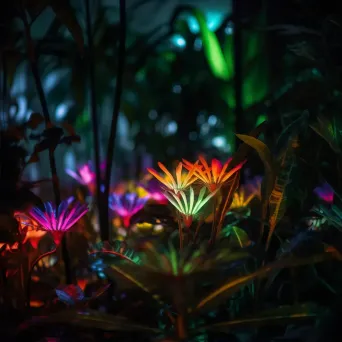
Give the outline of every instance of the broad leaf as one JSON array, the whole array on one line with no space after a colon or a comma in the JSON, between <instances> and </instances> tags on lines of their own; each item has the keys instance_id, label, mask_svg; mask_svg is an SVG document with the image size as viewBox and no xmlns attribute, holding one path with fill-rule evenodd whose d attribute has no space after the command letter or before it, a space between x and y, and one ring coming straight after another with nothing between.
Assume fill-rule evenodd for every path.
<instances>
[{"instance_id":1,"label":"broad leaf","mask_svg":"<svg viewBox=\"0 0 342 342\"><path fill-rule=\"evenodd\" d=\"M237 137L245 143L253 148L258 154L261 160L263 161L265 169L265 178L267 179L264 191L264 197L268 199L272 191L273 186L275 179L275 172L272 154L267 146L263 142L256 138L248 135L236 134Z\"/></svg>"},{"instance_id":2,"label":"broad leaf","mask_svg":"<svg viewBox=\"0 0 342 342\"><path fill-rule=\"evenodd\" d=\"M33 326L51 324L55 325L59 324L76 326L80 328L91 329L99 329L107 331L133 331L140 332L159 333L158 329L136 324L123 317L111 315L92 310L67 310L52 314L46 317L36 317L29 321L24 323L20 328L21 331L25 330Z\"/></svg>"},{"instance_id":3,"label":"broad leaf","mask_svg":"<svg viewBox=\"0 0 342 342\"><path fill-rule=\"evenodd\" d=\"M245 143L255 149L264 164L265 170L265 177L263 182L262 191L261 212L260 235L260 240L263 236L264 232L264 223L266 219L267 213L267 206L269 198L273 188L276 177L273 158L271 152L265 144L259 140L251 136L237 134L237 137Z\"/></svg>"},{"instance_id":4,"label":"broad leaf","mask_svg":"<svg viewBox=\"0 0 342 342\"><path fill-rule=\"evenodd\" d=\"M280 260L265 266L252 273L238 277L233 278L221 286L199 301L195 309L197 311L214 307L224 300L230 297L237 292L246 285L247 285L255 279L265 277L277 270L290 267L297 267L314 263L321 262L326 260L331 259L332 255L329 253L324 253L306 258L298 258L292 257Z\"/></svg>"},{"instance_id":5,"label":"broad leaf","mask_svg":"<svg viewBox=\"0 0 342 342\"><path fill-rule=\"evenodd\" d=\"M276 309L268 310L262 312L258 314L258 315L230 321L218 323L208 326L203 327L201 330L207 330L225 332L229 332L235 328L248 327L248 328L265 326L274 325L279 325L298 324L298 321L306 321L304 322L315 320L319 313L318 308L311 304L301 304L303 305L286 306L282 306Z\"/></svg>"}]
</instances>

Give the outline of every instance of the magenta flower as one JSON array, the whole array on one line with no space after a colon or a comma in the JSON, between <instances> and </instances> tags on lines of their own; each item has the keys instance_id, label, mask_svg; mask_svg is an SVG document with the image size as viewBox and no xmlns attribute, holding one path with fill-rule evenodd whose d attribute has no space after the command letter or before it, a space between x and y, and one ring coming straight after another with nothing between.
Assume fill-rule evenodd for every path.
<instances>
[{"instance_id":1,"label":"magenta flower","mask_svg":"<svg viewBox=\"0 0 342 342\"><path fill-rule=\"evenodd\" d=\"M52 234L55 244L58 245L61 241L63 234L68 231L71 227L75 225L79 219L85 215L88 211L88 206L85 204L75 203L70 203L69 199L62 201L58 208L50 202L44 203L45 210L43 211L37 207L33 208L29 213L31 217L35 219L42 229L48 231Z\"/></svg>"},{"instance_id":2,"label":"magenta flower","mask_svg":"<svg viewBox=\"0 0 342 342\"><path fill-rule=\"evenodd\" d=\"M74 171L70 169L65 170L67 174L73 178L80 184L87 186L92 193L93 193L95 189L96 179L96 174L93 170L89 161L88 163L81 166L77 168L77 172Z\"/></svg>"},{"instance_id":3,"label":"magenta flower","mask_svg":"<svg viewBox=\"0 0 342 342\"><path fill-rule=\"evenodd\" d=\"M314 190L314 192L319 198L327 203L332 204L334 199L334 191L332 187L326 182L320 187L316 187Z\"/></svg>"},{"instance_id":4,"label":"magenta flower","mask_svg":"<svg viewBox=\"0 0 342 342\"><path fill-rule=\"evenodd\" d=\"M140 197L135 193L118 194L112 193L109 198L109 207L119 216L123 219L124 225L127 229L130 225L130 221L131 217L142 209L148 200L150 196Z\"/></svg>"}]
</instances>

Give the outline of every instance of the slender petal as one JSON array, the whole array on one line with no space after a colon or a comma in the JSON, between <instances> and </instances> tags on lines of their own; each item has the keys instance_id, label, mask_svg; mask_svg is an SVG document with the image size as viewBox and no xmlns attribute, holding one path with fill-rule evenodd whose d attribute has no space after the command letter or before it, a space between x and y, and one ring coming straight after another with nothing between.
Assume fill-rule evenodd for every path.
<instances>
[{"instance_id":1,"label":"slender petal","mask_svg":"<svg viewBox=\"0 0 342 342\"><path fill-rule=\"evenodd\" d=\"M78 220L88 212L88 208L87 205L76 203L69 203L69 199L64 201L63 200L57 209L51 202L46 202L44 205L45 210L43 211L36 207L31 210L29 214L34 219L35 219L42 229L52 232L65 232L69 230Z\"/></svg>"}]
</instances>

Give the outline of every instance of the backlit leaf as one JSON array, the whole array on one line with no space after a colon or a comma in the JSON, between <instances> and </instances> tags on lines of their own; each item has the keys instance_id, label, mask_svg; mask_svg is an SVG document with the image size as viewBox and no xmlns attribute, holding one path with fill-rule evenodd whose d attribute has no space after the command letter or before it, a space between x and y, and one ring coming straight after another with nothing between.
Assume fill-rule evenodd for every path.
<instances>
[{"instance_id":1,"label":"backlit leaf","mask_svg":"<svg viewBox=\"0 0 342 342\"><path fill-rule=\"evenodd\" d=\"M197 21L199 25L201 37L202 39L204 52L207 59L212 72L214 76L223 80L229 80L231 76L230 67L229 69L218 39L215 33L209 29L205 17L201 11L197 9L193 9L193 14Z\"/></svg>"}]
</instances>

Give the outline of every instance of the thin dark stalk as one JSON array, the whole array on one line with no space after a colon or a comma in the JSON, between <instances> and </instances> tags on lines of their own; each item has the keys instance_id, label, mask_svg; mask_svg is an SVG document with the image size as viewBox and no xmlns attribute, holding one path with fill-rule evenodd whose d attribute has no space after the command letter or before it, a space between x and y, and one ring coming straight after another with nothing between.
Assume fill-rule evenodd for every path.
<instances>
[{"instance_id":1,"label":"thin dark stalk","mask_svg":"<svg viewBox=\"0 0 342 342\"><path fill-rule=\"evenodd\" d=\"M242 5L241 0L233 0L233 8L234 30L233 38L234 48L234 80L235 102L235 132L241 132L244 128L243 105L243 72L242 67L243 53L242 40L241 19L241 15ZM238 137L236 140L236 147L240 143Z\"/></svg>"},{"instance_id":2,"label":"thin dark stalk","mask_svg":"<svg viewBox=\"0 0 342 342\"><path fill-rule=\"evenodd\" d=\"M43 258L53 254L56 252L57 248L55 247L54 249L45 253L44 253L37 258L33 263L30 268L28 274L26 288L26 293L27 307L30 308L31 294L31 279L34 268L38 263Z\"/></svg>"},{"instance_id":3,"label":"thin dark stalk","mask_svg":"<svg viewBox=\"0 0 342 342\"><path fill-rule=\"evenodd\" d=\"M217 207L218 201L217 196L215 196L213 204L213 216L212 227L211 236L210 240L212 244L214 244L216 240L217 234L217 222L216 217Z\"/></svg>"},{"instance_id":4,"label":"thin dark stalk","mask_svg":"<svg viewBox=\"0 0 342 342\"><path fill-rule=\"evenodd\" d=\"M22 18L24 25L27 44L27 52L31 70L35 83L42 110L45 121L46 128L51 127L51 121L47 103L41 80L39 73L36 55L33 41L31 36L30 27L27 20L25 11L23 13ZM49 149L49 161L52 178L53 191L54 193L56 207L58 207L61 201L60 192L59 180L57 172L56 162L53 149ZM72 283L72 280L70 264L70 259L67 247L66 235L63 236L62 243L62 255L65 267L65 271L66 281L68 284Z\"/></svg>"},{"instance_id":5,"label":"thin dark stalk","mask_svg":"<svg viewBox=\"0 0 342 342\"><path fill-rule=\"evenodd\" d=\"M101 219L105 225L106 230L109 238L111 234L109 220L109 213L108 202L110 187L112 169L112 165L114 157L114 151L116 138L117 126L121 103L121 97L123 89L123 76L125 64L126 46L126 0L119 0L120 8L120 34L117 71L117 77L115 93L113 113L111 124L110 137L109 137L107 153L106 170L105 182L102 205L102 209L100 213L103 217Z\"/></svg>"},{"instance_id":6,"label":"thin dark stalk","mask_svg":"<svg viewBox=\"0 0 342 342\"><path fill-rule=\"evenodd\" d=\"M92 126L94 149L95 168L96 174L96 189L97 205L100 209L102 205L101 200L101 182L100 157L99 128L97 112L97 96L96 91L95 68L93 52L93 38L91 18L90 11L90 7L89 0L85 0L86 16L86 28L88 44L88 64L89 70L90 92L90 100L91 112ZM106 229L106 225L103 225L103 217L99 214L100 228L101 238L103 241L108 240L108 232Z\"/></svg>"},{"instance_id":7,"label":"thin dark stalk","mask_svg":"<svg viewBox=\"0 0 342 342\"><path fill-rule=\"evenodd\" d=\"M179 237L180 251L184 250L183 249L184 241L183 232L182 221L180 217L178 217L177 220L179 233Z\"/></svg>"}]
</instances>

